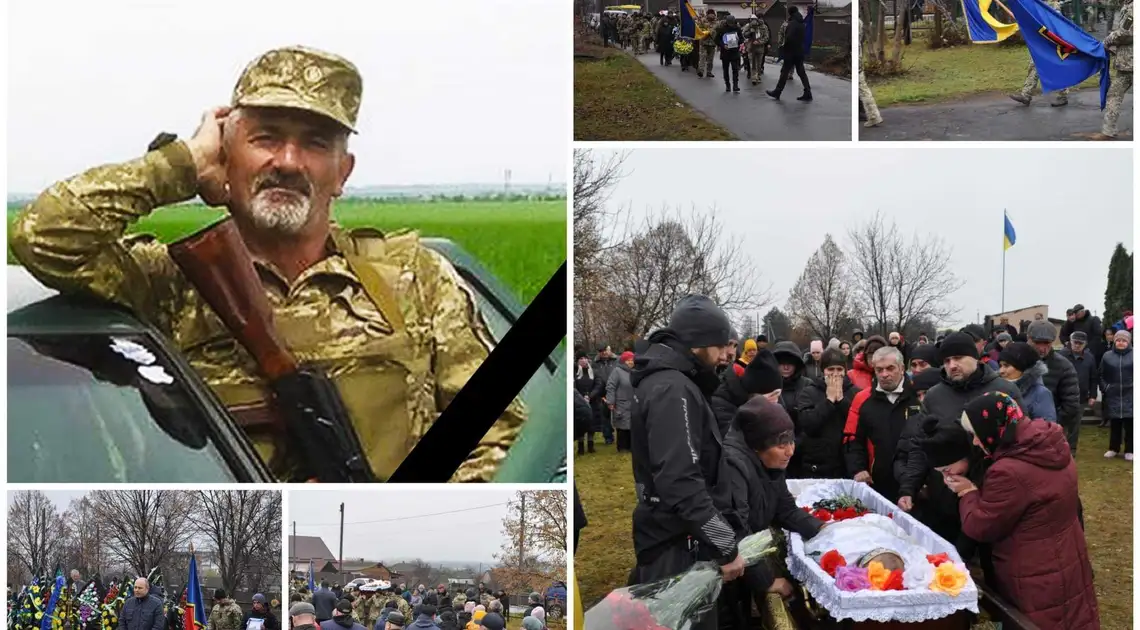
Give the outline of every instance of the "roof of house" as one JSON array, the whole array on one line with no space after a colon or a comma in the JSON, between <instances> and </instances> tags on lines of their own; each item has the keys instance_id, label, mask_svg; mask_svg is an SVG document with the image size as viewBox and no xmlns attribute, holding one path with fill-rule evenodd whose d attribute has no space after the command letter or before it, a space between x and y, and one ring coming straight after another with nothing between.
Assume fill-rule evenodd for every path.
<instances>
[{"instance_id":1,"label":"roof of house","mask_svg":"<svg viewBox=\"0 0 1140 630\"><path fill-rule=\"evenodd\" d=\"M311 559L334 560L335 557L324 542L322 538L313 536L289 536L288 545L289 552L292 559Z\"/></svg>"}]
</instances>

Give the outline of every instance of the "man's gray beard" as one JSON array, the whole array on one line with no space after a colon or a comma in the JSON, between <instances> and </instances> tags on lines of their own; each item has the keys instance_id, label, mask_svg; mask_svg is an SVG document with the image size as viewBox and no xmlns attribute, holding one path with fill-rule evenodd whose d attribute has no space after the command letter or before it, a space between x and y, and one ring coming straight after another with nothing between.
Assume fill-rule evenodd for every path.
<instances>
[{"instance_id":1,"label":"man's gray beard","mask_svg":"<svg viewBox=\"0 0 1140 630\"><path fill-rule=\"evenodd\" d=\"M271 195L281 194L281 191L270 189L257 193L250 202L250 215L252 223L260 229L288 234L297 234L305 227L312 211L312 206L309 198L295 192L288 192L288 201L278 201L269 199Z\"/></svg>"}]
</instances>

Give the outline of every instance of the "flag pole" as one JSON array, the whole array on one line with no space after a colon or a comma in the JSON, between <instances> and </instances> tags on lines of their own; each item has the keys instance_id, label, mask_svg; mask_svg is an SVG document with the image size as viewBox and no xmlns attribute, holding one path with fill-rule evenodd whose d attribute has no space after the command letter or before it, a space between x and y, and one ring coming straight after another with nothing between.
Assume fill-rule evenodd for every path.
<instances>
[{"instance_id":1,"label":"flag pole","mask_svg":"<svg viewBox=\"0 0 1140 630\"><path fill-rule=\"evenodd\" d=\"M1005 233L1006 209L1003 209L1003 224L1002 228L1003 232L1002 255L1002 282L1001 305L1001 311L1003 315L1005 312L1004 306L1005 292L1005 266L1006 258Z\"/></svg>"}]
</instances>

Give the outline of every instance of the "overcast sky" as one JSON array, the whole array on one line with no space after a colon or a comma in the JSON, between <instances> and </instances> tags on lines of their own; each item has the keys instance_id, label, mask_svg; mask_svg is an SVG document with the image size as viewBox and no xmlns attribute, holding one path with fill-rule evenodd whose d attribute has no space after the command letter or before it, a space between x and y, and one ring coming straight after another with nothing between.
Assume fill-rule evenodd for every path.
<instances>
[{"instance_id":1,"label":"overcast sky","mask_svg":"<svg viewBox=\"0 0 1140 630\"><path fill-rule=\"evenodd\" d=\"M86 490L62 490L60 491L53 490L49 491L41 491L61 512L67 508L72 500L81 498L90 492ZM7 496L7 501L9 506L13 504L16 496L15 491L8 491Z\"/></svg>"},{"instance_id":2,"label":"overcast sky","mask_svg":"<svg viewBox=\"0 0 1140 630\"><path fill-rule=\"evenodd\" d=\"M442 487L438 489L419 488L397 489L334 492L295 490L289 492L289 534L296 520L296 535L320 536L334 555L338 554L339 520L339 503L345 503L344 557L391 562L393 558L420 558L428 562L481 562L491 565L501 546L502 519L506 514L506 503L515 497L513 491L467 487L460 489Z\"/></svg>"},{"instance_id":3,"label":"overcast sky","mask_svg":"<svg viewBox=\"0 0 1140 630\"><path fill-rule=\"evenodd\" d=\"M957 148L946 150L909 148L792 149L640 150L631 151L624 167L628 175L617 185L609 202L611 208L630 207L638 216L663 205L704 208L716 206L727 230L746 239L754 267L773 285L774 305L784 308L788 293L828 231L843 246L849 226L868 220L879 209L905 233L939 232L952 250L953 269L964 285L951 298L959 311L953 324L962 324L1001 309L1003 209L1008 210L1018 241L1006 254L1006 309L1048 303L1051 317L1064 318L1066 309L1079 302L1098 313L1103 312L1108 263L1117 241L1133 250L1133 199L1131 151L1110 150Z\"/></svg>"},{"instance_id":4,"label":"overcast sky","mask_svg":"<svg viewBox=\"0 0 1140 630\"><path fill-rule=\"evenodd\" d=\"M346 0L145 0L106 2L48 0L8 5L8 192L35 193L58 180L96 165L138 157L161 130L190 137L207 108L228 103L235 83L246 64L268 49L297 43L339 54L356 64L363 78L363 100L352 148L358 159L349 186L502 182L504 169L511 169L513 182L566 181L570 101L569 63L570 49L570 3L497 0L374 5Z\"/></svg>"}]
</instances>

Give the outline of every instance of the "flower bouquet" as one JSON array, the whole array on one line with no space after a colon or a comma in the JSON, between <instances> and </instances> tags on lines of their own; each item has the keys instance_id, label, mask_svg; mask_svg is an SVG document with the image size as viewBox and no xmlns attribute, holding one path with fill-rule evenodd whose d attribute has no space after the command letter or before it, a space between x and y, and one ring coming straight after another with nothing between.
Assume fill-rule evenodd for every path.
<instances>
[{"instance_id":1,"label":"flower bouquet","mask_svg":"<svg viewBox=\"0 0 1140 630\"><path fill-rule=\"evenodd\" d=\"M835 522L857 518L872 512L872 510L865 505L858 499L849 495L840 495L839 497L818 500L810 506L803 506L802 509L823 522ZM886 515L893 518L893 512Z\"/></svg>"},{"instance_id":2,"label":"flower bouquet","mask_svg":"<svg viewBox=\"0 0 1140 630\"><path fill-rule=\"evenodd\" d=\"M684 573L656 582L614 590L601 602L586 612L584 616L585 627L591 630L677 630L690 627L714 606L723 582L719 567L710 562L699 562ZM778 551L771 532L763 531L744 538L738 545L738 550L746 565L753 565Z\"/></svg>"},{"instance_id":3,"label":"flower bouquet","mask_svg":"<svg viewBox=\"0 0 1140 630\"><path fill-rule=\"evenodd\" d=\"M692 42L682 39L678 39L673 43L674 52L677 54L682 56L691 54L694 48Z\"/></svg>"},{"instance_id":4,"label":"flower bouquet","mask_svg":"<svg viewBox=\"0 0 1140 630\"><path fill-rule=\"evenodd\" d=\"M94 581L91 581L79 596L78 599L79 607L78 614L79 628L86 628L88 622L92 620L97 614L99 603Z\"/></svg>"}]
</instances>

